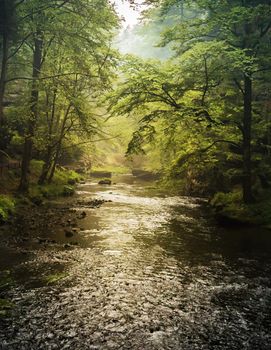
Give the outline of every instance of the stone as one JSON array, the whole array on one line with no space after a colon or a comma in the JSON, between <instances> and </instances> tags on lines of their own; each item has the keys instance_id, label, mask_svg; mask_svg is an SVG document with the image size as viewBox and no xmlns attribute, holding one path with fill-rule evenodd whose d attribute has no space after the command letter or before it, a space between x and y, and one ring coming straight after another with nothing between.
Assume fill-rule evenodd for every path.
<instances>
[{"instance_id":1,"label":"stone","mask_svg":"<svg viewBox=\"0 0 271 350\"><path fill-rule=\"evenodd\" d=\"M65 230L65 235L68 239L69 238L73 237L74 233L73 234L72 230Z\"/></svg>"},{"instance_id":2,"label":"stone","mask_svg":"<svg viewBox=\"0 0 271 350\"><path fill-rule=\"evenodd\" d=\"M111 185L112 183L113 182L109 179L105 179L100 181L97 183L100 185Z\"/></svg>"}]
</instances>

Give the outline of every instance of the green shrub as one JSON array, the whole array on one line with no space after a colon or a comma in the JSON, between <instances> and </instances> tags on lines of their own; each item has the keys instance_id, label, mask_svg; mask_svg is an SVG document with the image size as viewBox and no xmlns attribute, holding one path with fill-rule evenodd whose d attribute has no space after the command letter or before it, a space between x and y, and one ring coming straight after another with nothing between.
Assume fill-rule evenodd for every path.
<instances>
[{"instance_id":1,"label":"green shrub","mask_svg":"<svg viewBox=\"0 0 271 350\"><path fill-rule=\"evenodd\" d=\"M8 196L2 195L0 195L0 223L6 222L9 217L15 210L15 200Z\"/></svg>"},{"instance_id":2,"label":"green shrub","mask_svg":"<svg viewBox=\"0 0 271 350\"><path fill-rule=\"evenodd\" d=\"M266 226L271 228L271 204L270 193L267 192L263 198L258 198L256 202L248 205L244 204L242 200L242 195L241 191L233 191L235 192L224 193L218 192L213 198L210 202L216 213L226 218L233 219L239 222Z\"/></svg>"},{"instance_id":3,"label":"green shrub","mask_svg":"<svg viewBox=\"0 0 271 350\"><path fill-rule=\"evenodd\" d=\"M241 191L233 191L235 192L230 192L226 193L220 192L216 193L210 202L212 206L217 207L223 207L239 203L239 205L242 201L242 195Z\"/></svg>"},{"instance_id":4,"label":"green shrub","mask_svg":"<svg viewBox=\"0 0 271 350\"><path fill-rule=\"evenodd\" d=\"M74 194L75 190L72 186L69 186L67 185L63 187L63 195L66 196L72 196Z\"/></svg>"}]
</instances>

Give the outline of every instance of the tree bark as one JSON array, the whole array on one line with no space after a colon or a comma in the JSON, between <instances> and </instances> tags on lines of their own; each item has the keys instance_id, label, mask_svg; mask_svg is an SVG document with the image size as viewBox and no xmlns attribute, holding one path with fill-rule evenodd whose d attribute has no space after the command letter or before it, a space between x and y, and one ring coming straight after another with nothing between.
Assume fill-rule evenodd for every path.
<instances>
[{"instance_id":1,"label":"tree bark","mask_svg":"<svg viewBox=\"0 0 271 350\"><path fill-rule=\"evenodd\" d=\"M53 131L53 126L55 117L56 103L57 93L57 89L54 89L52 104L51 114L50 119L48 115L47 117L48 129L48 144L46 153L45 160L42 170L42 172L39 178L38 183L39 185L43 185L46 181L50 170L52 165L53 157L53 153L55 145L53 143L52 133ZM49 98L47 94L47 108L49 104Z\"/></svg>"},{"instance_id":2,"label":"tree bark","mask_svg":"<svg viewBox=\"0 0 271 350\"><path fill-rule=\"evenodd\" d=\"M244 100L243 123L243 181L242 186L243 184L243 199L244 203L250 203L253 201L252 188L252 182L251 159L251 135L252 113L252 81L250 76L244 75Z\"/></svg>"},{"instance_id":3,"label":"tree bark","mask_svg":"<svg viewBox=\"0 0 271 350\"><path fill-rule=\"evenodd\" d=\"M52 146L48 146L47 149L46 157L45 158L45 162L42 169L42 172L39 178L38 183L39 185L43 185L46 182L47 178L48 175L51 168L52 162L53 152L53 148Z\"/></svg>"},{"instance_id":4,"label":"tree bark","mask_svg":"<svg viewBox=\"0 0 271 350\"><path fill-rule=\"evenodd\" d=\"M60 154L62 145L62 141L64 137L67 130L65 130L66 125L69 114L72 107L70 103L66 111L62 122L61 129L58 142L57 145L53 162L48 180L48 183L51 183L53 179L56 167Z\"/></svg>"},{"instance_id":5,"label":"tree bark","mask_svg":"<svg viewBox=\"0 0 271 350\"><path fill-rule=\"evenodd\" d=\"M48 180L49 185L52 181L55 173L57 163L60 155L61 147L61 141L57 146L57 147L53 161L50 172L48 179Z\"/></svg>"},{"instance_id":6,"label":"tree bark","mask_svg":"<svg viewBox=\"0 0 271 350\"><path fill-rule=\"evenodd\" d=\"M37 30L34 41L33 67L33 71L32 75L33 79L31 94L30 103L30 117L28 121L27 130L27 134L25 138L23 155L22 162L21 176L19 188L19 192L28 192L29 187L29 183L30 163L32 156L33 143L33 139L35 132L35 128L38 117L38 111L39 89L39 78L42 65L42 59L43 41L41 37L42 35L41 31Z\"/></svg>"},{"instance_id":7,"label":"tree bark","mask_svg":"<svg viewBox=\"0 0 271 350\"><path fill-rule=\"evenodd\" d=\"M5 121L4 114L4 104L5 86L5 82L7 73L8 59L8 51L9 47L8 42L8 33L4 30L3 34L2 35L2 56L1 67L0 86L0 127L4 126Z\"/></svg>"},{"instance_id":8,"label":"tree bark","mask_svg":"<svg viewBox=\"0 0 271 350\"><path fill-rule=\"evenodd\" d=\"M0 150L5 151L9 142L9 134L8 129L6 125L4 111L4 102L6 82L7 70L8 66L9 44L9 33L10 27L9 29L11 15L9 9L8 3L6 0L2 0L0 8L1 26L1 60L0 83ZM1 153L0 156L1 159Z\"/></svg>"}]
</instances>

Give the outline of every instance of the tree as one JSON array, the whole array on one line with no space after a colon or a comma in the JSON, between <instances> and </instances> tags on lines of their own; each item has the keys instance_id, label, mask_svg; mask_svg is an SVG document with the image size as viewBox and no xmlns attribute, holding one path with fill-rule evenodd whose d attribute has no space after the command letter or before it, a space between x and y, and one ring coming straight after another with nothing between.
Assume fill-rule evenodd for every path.
<instances>
[{"instance_id":1,"label":"tree","mask_svg":"<svg viewBox=\"0 0 271 350\"><path fill-rule=\"evenodd\" d=\"M29 167L32 156L32 152L37 124L41 115L40 100L42 85L42 81L52 79L63 76L68 80L80 75L87 77L91 83L92 87L97 85L96 81L100 81L100 86L108 83L108 71L114 62L113 56L113 52L110 48L110 43L112 39L112 29L117 26L117 20L112 8L106 1L95 1L83 0L79 1L67 0L60 1L55 0L46 5L41 1L36 0L21 7L21 16L25 21L25 30L31 33L24 44L31 48L33 54L32 67L32 73L31 77L15 77L10 80L28 80L32 81L29 105L29 115L27 118L25 130L25 138L21 178L19 190L23 192L27 192L29 184ZM49 53L53 50L59 54L65 55L68 61L74 64L64 64L60 71L56 73L47 69L50 58L54 61L54 57ZM73 27L67 27L67 22L75 23Z\"/></svg>"},{"instance_id":2,"label":"tree","mask_svg":"<svg viewBox=\"0 0 271 350\"><path fill-rule=\"evenodd\" d=\"M270 69L270 49L271 7L268 1L216 1L201 0L199 1L182 1L182 14L175 11L177 15L169 24L169 28L164 32L161 42L161 46L171 44L175 52L175 58L166 64L170 67L166 73L164 64L156 63L155 73L151 63L147 63L143 69L138 68L138 72L125 81L126 87L120 88L119 95L124 103L118 103L119 110L127 113L136 112L142 103L147 108L138 132L136 132L130 145L134 146L144 141L144 134L149 138L150 126L147 122L160 118L169 118L175 126L177 120L183 119L198 120L203 127L201 133L205 135L206 121L211 131L207 136L212 146L220 144L227 144L229 149L236 158L242 156L242 177L243 199L246 204L253 200L252 185L257 169L253 169L257 139L252 137L252 130L255 126L254 120L258 119L255 113L254 102L256 98L254 87L259 86L265 72ZM172 10L180 5L179 1L166 1L154 2L154 6L158 6L161 10L161 16L166 17L169 12L172 18ZM160 108L162 104L167 106L166 110ZM129 107L125 108L125 103L129 103ZM239 167L239 161L234 163ZM225 137L221 138L221 132Z\"/></svg>"},{"instance_id":3,"label":"tree","mask_svg":"<svg viewBox=\"0 0 271 350\"><path fill-rule=\"evenodd\" d=\"M202 12L201 17L197 17L195 21L184 21L174 28L169 30L164 36L165 44L172 41L185 48L198 41L207 40L219 40L228 44L231 48L232 55L236 60L236 66L232 79L240 90L243 98L243 118L239 126L242 136L243 166L243 196L244 202L248 203L253 200L252 187L252 137L251 133L253 122L253 102L254 98L253 89L253 84L260 71L270 69L270 65L265 58L270 54L270 48L269 43L271 31L271 7L269 1L220 1L214 2L204 1L192 1L192 6L197 6ZM177 35L181 32L183 33L180 41Z\"/></svg>"}]
</instances>

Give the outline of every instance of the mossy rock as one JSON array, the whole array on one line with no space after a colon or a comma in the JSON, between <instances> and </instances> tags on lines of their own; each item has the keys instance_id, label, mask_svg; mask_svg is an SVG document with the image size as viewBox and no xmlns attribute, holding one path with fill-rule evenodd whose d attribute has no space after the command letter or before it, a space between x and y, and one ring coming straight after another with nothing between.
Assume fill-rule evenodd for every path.
<instances>
[{"instance_id":1,"label":"mossy rock","mask_svg":"<svg viewBox=\"0 0 271 350\"><path fill-rule=\"evenodd\" d=\"M111 185L112 183L111 179L104 179L102 180L101 180L97 183L100 185Z\"/></svg>"},{"instance_id":2,"label":"mossy rock","mask_svg":"<svg viewBox=\"0 0 271 350\"><path fill-rule=\"evenodd\" d=\"M30 199L32 203L38 206L42 205L43 203L43 199L42 195L37 195L30 198Z\"/></svg>"},{"instance_id":3,"label":"mossy rock","mask_svg":"<svg viewBox=\"0 0 271 350\"><path fill-rule=\"evenodd\" d=\"M68 185L75 185L76 184L76 180L73 178L69 179L68 180Z\"/></svg>"},{"instance_id":4,"label":"mossy rock","mask_svg":"<svg viewBox=\"0 0 271 350\"><path fill-rule=\"evenodd\" d=\"M63 195L66 196L71 196L75 193L75 189L71 186L66 185L66 186L63 187Z\"/></svg>"}]
</instances>

